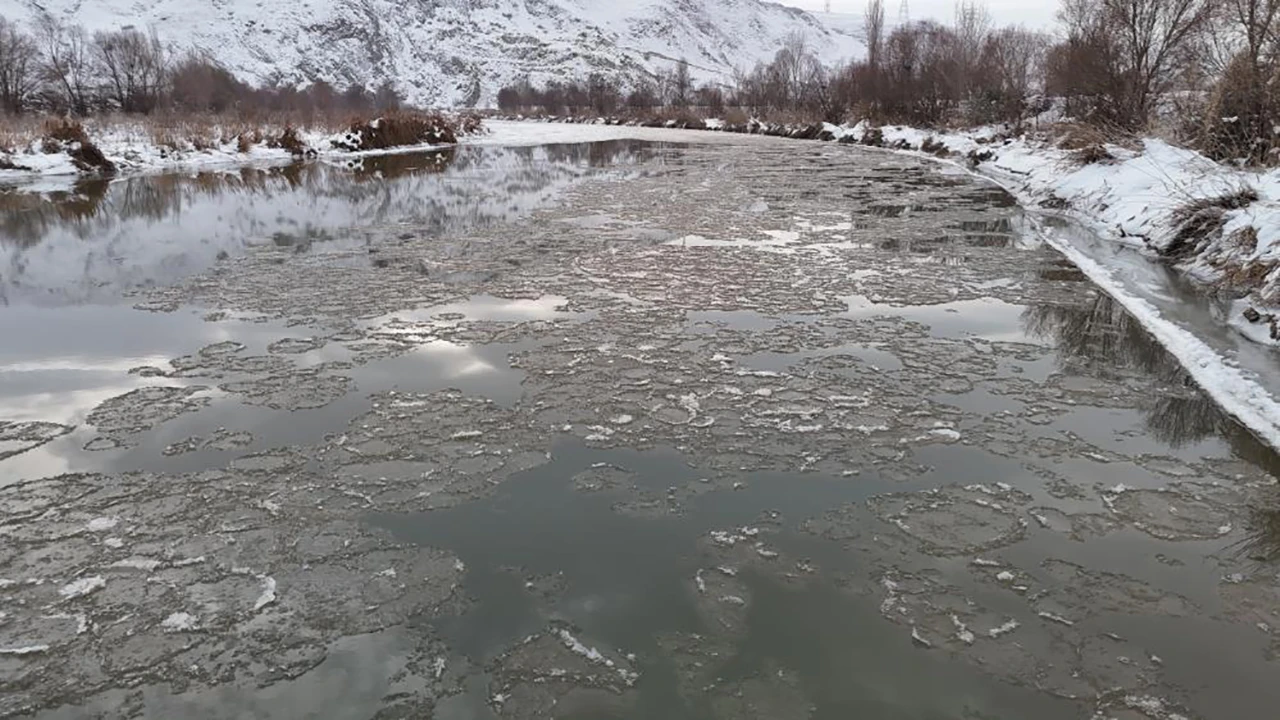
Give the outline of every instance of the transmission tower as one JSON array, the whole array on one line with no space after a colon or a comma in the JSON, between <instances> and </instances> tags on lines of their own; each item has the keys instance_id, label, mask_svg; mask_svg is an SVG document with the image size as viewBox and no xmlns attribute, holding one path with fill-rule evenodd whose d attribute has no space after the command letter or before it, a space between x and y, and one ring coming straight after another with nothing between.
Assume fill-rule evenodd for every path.
<instances>
[{"instance_id":1,"label":"transmission tower","mask_svg":"<svg viewBox=\"0 0 1280 720\"><path fill-rule=\"evenodd\" d=\"M900 25L907 25L910 21L910 17L909 0L902 0L900 7Z\"/></svg>"},{"instance_id":2,"label":"transmission tower","mask_svg":"<svg viewBox=\"0 0 1280 720\"><path fill-rule=\"evenodd\" d=\"M824 7L824 12L828 14L832 13L831 6L831 0L826 0Z\"/></svg>"}]
</instances>

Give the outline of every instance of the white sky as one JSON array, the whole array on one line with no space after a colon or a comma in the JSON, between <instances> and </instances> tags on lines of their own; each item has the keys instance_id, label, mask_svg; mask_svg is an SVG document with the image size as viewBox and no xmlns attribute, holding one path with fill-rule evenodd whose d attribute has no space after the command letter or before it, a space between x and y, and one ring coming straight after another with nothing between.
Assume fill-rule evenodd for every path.
<instances>
[{"instance_id":1,"label":"white sky","mask_svg":"<svg viewBox=\"0 0 1280 720\"><path fill-rule=\"evenodd\" d=\"M984 0L995 22L1000 25L1021 24L1030 28L1052 30L1059 5L1058 0ZM954 17L955 0L908 0L911 19L930 18L949 22ZM866 0L831 0L832 12L862 14L866 5ZM799 7L812 11L821 11L824 7L824 0L774 0L783 4ZM885 0L886 13L891 20L896 20L900 12L901 0Z\"/></svg>"}]
</instances>

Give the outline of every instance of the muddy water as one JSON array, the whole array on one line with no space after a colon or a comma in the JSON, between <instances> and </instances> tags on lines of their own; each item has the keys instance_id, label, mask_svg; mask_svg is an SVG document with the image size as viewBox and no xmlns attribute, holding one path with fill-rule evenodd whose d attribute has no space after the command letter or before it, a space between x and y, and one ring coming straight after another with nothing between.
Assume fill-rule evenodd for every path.
<instances>
[{"instance_id":1,"label":"muddy water","mask_svg":"<svg viewBox=\"0 0 1280 720\"><path fill-rule=\"evenodd\" d=\"M0 347L0 715L48 717L831 718L1228 718L1269 716L1280 700L1273 678L1280 649L1280 501L1276 456L1214 407L1176 364L1119 306L1036 240L1010 199L995 189L919 161L841 147L746 138L714 147L606 144L517 149L469 147L376 170L308 165L181 178L138 178L107 186L87 216L84 197L6 195L3 336L24 338ZM127 196L168 194L167 210L128 212Z\"/></svg>"}]
</instances>

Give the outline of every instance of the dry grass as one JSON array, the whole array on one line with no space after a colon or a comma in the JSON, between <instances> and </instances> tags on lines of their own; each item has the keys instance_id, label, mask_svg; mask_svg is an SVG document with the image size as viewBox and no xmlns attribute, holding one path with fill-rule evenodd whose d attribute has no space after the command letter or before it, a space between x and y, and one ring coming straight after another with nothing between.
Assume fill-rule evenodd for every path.
<instances>
[{"instance_id":1,"label":"dry grass","mask_svg":"<svg viewBox=\"0 0 1280 720\"><path fill-rule=\"evenodd\" d=\"M390 113L372 120L356 120L349 125L345 134L331 142L335 148L350 151L377 150L427 144L454 144L458 141L454 122L438 114L406 111Z\"/></svg>"},{"instance_id":2,"label":"dry grass","mask_svg":"<svg viewBox=\"0 0 1280 720\"><path fill-rule=\"evenodd\" d=\"M397 112L375 121L358 120L341 122L331 115L320 113L265 113L214 115L182 113L159 113L148 116L101 115L84 122L63 118L30 116L0 116L0 153L15 154L32 147L49 154L67 152L81 171L110 173L116 169L90 139L107 135L146 141L161 149L162 154L223 149L244 154L259 146L283 149L299 157L315 153L303 139L303 131L328 134L346 131L360 139L358 150L369 150L420 144L454 144L459 134L473 134L482 131L482 118L477 113L448 118L440 115L414 112ZM14 159L3 159L5 169L26 169Z\"/></svg>"},{"instance_id":3,"label":"dry grass","mask_svg":"<svg viewBox=\"0 0 1280 720\"><path fill-rule=\"evenodd\" d=\"M1070 157L1072 162L1081 166L1096 164L1110 164L1116 162L1117 158L1102 144L1091 144L1071 152Z\"/></svg>"},{"instance_id":4,"label":"dry grass","mask_svg":"<svg viewBox=\"0 0 1280 720\"><path fill-rule=\"evenodd\" d=\"M49 118L43 123L41 145L44 153L66 152L79 171L109 174L116 172L115 166L90 139L81 122L64 118Z\"/></svg>"},{"instance_id":5,"label":"dry grass","mask_svg":"<svg viewBox=\"0 0 1280 720\"><path fill-rule=\"evenodd\" d=\"M932 135L925 138L920 147L920 151L944 158L949 157L953 154L944 143L936 140Z\"/></svg>"},{"instance_id":6,"label":"dry grass","mask_svg":"<svg viewBox=\"0 0 1280 720\"><path fill-rule=\"evenodd\" d=\"M1238 190L1215 197L1190 200L1172 212L1171 220L1176 230L1173 238L1161 252L1162 257L1177 261L1199 252L1208 242L1220 234L1226 225L1226 211L1245 208L1260 198L1253 187L1243 187Z\"/></svg>"},{"instance_id":7,"label":"dry grass","mask_svg":"<svg viewBox=\"0 0 1280 720\"><path fill-rule=\"evenodd\" d=\"M747 113L740 108L727 108L723 114L723 119L726 125L745 125L750 119Z\"/></svg>"},{"instance_id":8,"label":"dry grass","mask_svg":"<svg viewBox=\"0 0 1280 720\"><path fill-rule=\"evenodd\" d=\"M1140 150L1140 143L1132 134L1121 129L1077 122L1062 122L1049 126L1043 132L1050 142L1060 149L1075 152L1088 150L1110 144L1133 150Z\"/></svg>"},{"instance_id":9,"label":"dry grass","mask_svg":"<svg viewBox=\"0 0 1280 720\"><path fill-rule=\"evenodd\" d=\"M285 128L277 135L270 136L266 141L267 147L278 149L283 149L295 156L305 156L309 151L309 149L304 141L300 137L296 128L290 126Z\"/></svg>"}]
</instances>

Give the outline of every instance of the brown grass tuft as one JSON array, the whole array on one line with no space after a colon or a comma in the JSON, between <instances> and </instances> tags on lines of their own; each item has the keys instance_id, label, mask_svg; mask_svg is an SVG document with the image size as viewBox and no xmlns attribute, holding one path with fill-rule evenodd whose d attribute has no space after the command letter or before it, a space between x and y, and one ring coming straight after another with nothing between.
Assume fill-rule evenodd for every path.
<instances>
[{"instance_id":1,"label":"brown grass tuft","mask_svg":"<svg viewBox=\"0 0 1280 720\"><path fill-rule=\"evenodd\" d=\"M933 136L928 136L922 143L920 149L923 152L944 158L951 156L952 152L947 147L944 143L936 140Z\"/></svg>"},{"instance_id":2,"label":"brown grass tuft","mask_svg":"<svg viewBox=\"0 0 1280 720\"><path fill-rule=\"evenodd\" d=\"M54 117L46 119L43 124L43 137L63 143L89 143L89 138L83 126L80 122L71 119Z\"/></svg>"},{"instance_id":3,"label":"brown grass tuft","mask_svg":"<svg viewBox=\"0 0 1280 720\"><path fill-rule=\"evenodd\" d=\"M349 151L377 150L427 144L457 144L457 136L453 122L438 114L413 112L394 112L370 121L357 120L351 124L343 135L331 142L335 148Z\"/></svg>"},{"instance_id":4,"label":"brown grass tuft","mask_svg":"<svg viewBox=\"0 0 1280 720\"><path fill-rule=\"evenodd\" d=\"M1210 240L1221 233L1226 223L1225 212L1246 207L1259 199L1257 191L1249 186L1236 191L1211 198L1203 198L1190 201L1175 210L1171 218L1176 231L1172 240L1161 251L1161 255L1167 259L1177 261L1199 252Z\"/></svg>"},{"instance_id":5,"label":"brown grass tuft","mask_svg":"<svg viewBox=\"0 0 1280 720\"><path fill-rule=\"evenodd\" d=\"M1047 128L1046 134L1059 149L1070 151L1079 151L1093 146L1111 144L1132 148L1137 148L1136 142L1131 134L1119 129L1077 122L1061 122Z\"/></svg>"},{"instance_id":6,"label":"brown grass tuft","mask_svg":"<svg viewBox=\"0 0 1280 720\"><path fill-rule=\"evenodd\" d=\"M883 147L885 141L883 131L878 127L871 127L865 131L861 139L861 144L873 147Z\"/></svg>"},{"instance_id":7,"label":"brown grass tuft","mask_svg":"<svg viewBox=\"0 0 1280 720\"><path fill-rule=\"evenodd\" d=\"M276 149L284 149L296 156L302 156L307 154L308 149L305 143L299 135L297 129L291 126L286 126L279 135L268 139L267 146Z\"/></svg>"},{"instance_id":8,"label":"brown grass tuft","mask_svg":"<svg viewBox=\"0 0 1280 720\"><path fill-rule=\"evenodd\" d=\"M113 174L117 168L90 140L82 124L65 118L49 118L43 125L42 150L46 153L66 152L76 167L83 172L94 172L104 174Z\"/></svg>"},{"instance_id":9,"label":"brown grass tuft","mask_svg":"<svg viewBox=\"0 0 1280 720\"><path fill-rule=\"evenodd\" d=\"M1116 157L1101 144L1092 144L1073 151L1070 156L1072 161L1076 164L1082 166L1096 164L1108 164L1116 161Z\"/></svg>"}]
</instances>

